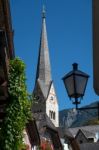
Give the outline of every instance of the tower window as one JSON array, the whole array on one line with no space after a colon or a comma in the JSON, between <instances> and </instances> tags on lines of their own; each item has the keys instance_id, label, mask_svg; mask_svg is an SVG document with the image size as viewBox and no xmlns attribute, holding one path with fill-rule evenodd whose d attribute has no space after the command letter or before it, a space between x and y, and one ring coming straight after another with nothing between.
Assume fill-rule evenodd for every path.
<instances>
[{"instance_id":1,"label":"tower window","mask_svg":"<svg viewBox=\"0 0 99 150\"><path fill-rule=\"evenodd\" d=\"M55 121L55 112L53 112L53 118Z\"/></svg>"},{"instance_id":2,"label":"tower window","mask_svg":"<svg viewBox=\"0 0 99 150\"><path fill-rule=\"evenodd\" d=\"M51 111L49 111L49 117L54 120L55 120L56 116L55 112Z\"/></svg>"},{"instance_id":3,"label":"tower window","mask_svg":"<svg viewBox=\"0 0 99 150\"><path fill-rule=\"evenodd\" d=\"M53 112L52 111L49 111L49 116L52 120Z\"/></svg>"}]
</instances>

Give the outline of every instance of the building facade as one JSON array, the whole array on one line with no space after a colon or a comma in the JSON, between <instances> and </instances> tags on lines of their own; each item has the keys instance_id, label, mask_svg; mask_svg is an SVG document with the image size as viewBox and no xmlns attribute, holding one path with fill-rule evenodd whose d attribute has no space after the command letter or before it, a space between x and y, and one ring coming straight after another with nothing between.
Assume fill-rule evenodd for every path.
<instances>
[{"instance_id":1,"label":"building facade","mask_svg":"<svg viewBox=\"0 0 99 150\"><path fill-rule=\"evenodd\" d=\"M9 0L0 0L0 123L2 123L3 118L4 120L5 115L5 111L7 103L9 102L7 88L8 76L9 64L9 60L13 58L14 58L14 51L13 38L13 34L11 18L10 7Z\"/></svg>"},{"instance_id":2,"label":"building facade","mask_svg":"<svg viewBox=\"0 0 99 150\"><path fill-rule=\"evenodd\" d=\"M92 142L96 141L96 139L95 134L85 130L81 129L79 129L75 137L75 138L79 144L86 143L94 143Z\"/></svg>"},{"instance_id":3,"label":"building facade","mask_svg":"<svg viewBox=\"0 0 99 150\"><path fill-rule=\"evenodd\" d=\"M88 125L90 126L85 126L73 128L69 128L69 130L72 134L73 136L79 139L79 144L81 139L82 142L80 143L84 143L84 142L87 138L87 143L89 141L90 142L91 140L91 143L93 139L93 142L97 142L99 139L99 125ZM80 137L84 137L84 140L80 138Z\"/></svg>"}]
</instances>

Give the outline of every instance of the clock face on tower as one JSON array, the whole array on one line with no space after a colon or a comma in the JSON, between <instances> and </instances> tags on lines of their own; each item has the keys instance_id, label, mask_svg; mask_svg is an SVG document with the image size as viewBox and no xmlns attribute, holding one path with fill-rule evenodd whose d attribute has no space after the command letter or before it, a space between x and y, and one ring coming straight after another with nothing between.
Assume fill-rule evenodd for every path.
<instances>
[{"instance_id":1,"label":"clock face on tower","mask_svg":"<svg viewBox=\"0 0 99 150\"><path fill-rule=\"evenodd\" d=\"M50 104L54 104L55 106L56 100L55 95L51 95L49 99L50 103Z\"/></svg>"},{"instance_id":2,"label":"clock face on tower","mask_svg":"<svg viewBox=\"0 0 99 150\"><path fill-rule=\"evenodd\" d=\"M50 100L53 100L55 98L52 96L51 95Z\"/></svg>"}]
</instances>

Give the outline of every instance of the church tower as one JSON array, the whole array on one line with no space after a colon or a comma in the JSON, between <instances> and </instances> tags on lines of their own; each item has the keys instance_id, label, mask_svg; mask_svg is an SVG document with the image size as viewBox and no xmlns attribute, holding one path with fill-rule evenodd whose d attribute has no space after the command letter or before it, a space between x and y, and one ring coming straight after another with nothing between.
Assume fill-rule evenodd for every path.
<instances>
[{"instance_id":1,"label":"church tower","mask_svg":"<svg viewBox=\"0 0 99 150\"><path fill-rule=\"evenodd\" d=\"M41 34L40 41L39 52L38 61L36 77L35 87L33 93L36 97L36 99L33 104L33 108L32 109L34 114L39 113L44 113L49 117L53 124L57 127L59 126L59 116L58 103L56 94L54 86L51 75L51 71L49 55L49 50L47 37L46 22L46 17L45 10L43 7L42 16L42 23Z\"/></svg>"}]
</instances>

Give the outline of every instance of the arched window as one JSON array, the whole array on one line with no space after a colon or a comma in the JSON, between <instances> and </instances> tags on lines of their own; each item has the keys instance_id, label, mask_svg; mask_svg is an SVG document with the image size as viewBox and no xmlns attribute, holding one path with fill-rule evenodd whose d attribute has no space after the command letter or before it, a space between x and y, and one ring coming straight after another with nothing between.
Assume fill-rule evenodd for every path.
<instances>
[{"instance_id":1,"label":"arched window","mask_svg":"<svg viewBox=\"0 0 99 150\"><path fill-rule=\"evenodd\" d=\"M53 117L53 111L51 111L51 120Z\"/></svg>"},{"instance_id":2,"label":"arched window","mask_svg":"<svg viewBox=\"0 0 99 150\"><path fill-rule=\"evenodd\" d=\"M55 120L56 116L55 112L50 110L49 112L49 116L51 120L52 119Z\"/></svg>"},{"instance_id":3,"label":"arched window","mask_svg":"<svg viewBox=\"0 0 99 150\"><path fill-rule=\"evenodd\" d=\"M51 117L51 111L49 111L49 117Z\"/></svg>"},{"instance_id":4,"label":"arched window","mask_svg":"<svg viewBox=\"0 0 99 150\"><path fill-rule=\"evenodd\" d=\"M56 116L54 115L56 115L54 111L53 113L53 120L54 118L54 121Z\"/></svg>"},{"instance_id":5,"label":"arched window","mask_svg":"<svg viewBox=\"0 0 99 150\"><path fill-rule=\"evenodd\" d=\"M51 111L49 111L49 116L52 120L53 114L53 112Z\"/></svg>"}]
</instances>

